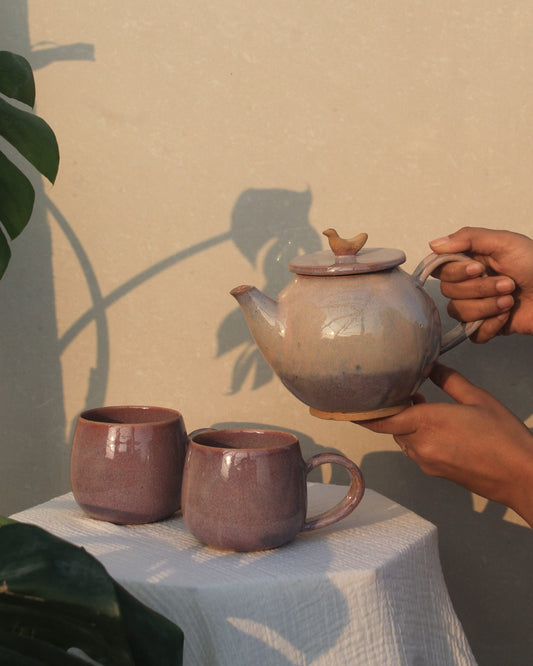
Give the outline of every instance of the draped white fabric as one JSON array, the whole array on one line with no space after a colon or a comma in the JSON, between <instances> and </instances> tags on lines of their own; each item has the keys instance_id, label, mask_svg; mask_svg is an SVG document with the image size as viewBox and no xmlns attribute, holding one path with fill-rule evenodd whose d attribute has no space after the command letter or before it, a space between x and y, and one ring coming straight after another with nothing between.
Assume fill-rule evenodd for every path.
<instances>
[{"instance_id":1,"label":"draped white fabric","mask_svg":"<svg viewBox=\"0 0 533 666\"><path fill-rule=\"evenodd\" d=\"M89 551L103 563L109 573L136 597L180 626L185 634L185 666L242 665L385 666L389 665L430 666L476 664L469 645L454 611L441 572L435 527L415 514L368 488L359 508L341 522L318 531L300 534L292 543L276 550L243 554L219 551L202 546L187 530L179 513L164 522L140 526L120 526L87 518L69 493L12 516L18 520L35 524ZM309 483L309 516L329 508L343 496L347 488L327 484Z\"/></svg>"}]
</instances>

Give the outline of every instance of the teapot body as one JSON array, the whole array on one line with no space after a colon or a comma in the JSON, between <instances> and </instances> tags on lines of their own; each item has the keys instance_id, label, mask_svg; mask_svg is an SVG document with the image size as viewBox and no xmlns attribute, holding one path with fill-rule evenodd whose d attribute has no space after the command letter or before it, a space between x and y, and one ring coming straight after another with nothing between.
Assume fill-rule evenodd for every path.
<instances>
[{"instance_id":1,"label":"teapot body","mask_svg":"<svg viewBox=\"0 0 533 666\"><path fill-rule=\"evenodd\" d=\"M336 418L343 413L346 419L368 418L394 413L410 403L410 397L429 374L440 350L441 324L437 308L420 283L400 268L395 268L367 274L326 277L297 275L279 295L276 334L278 341L271 340L270 353L263 351L268 362L286 387L318 416Z\"/></svg>"},{"instance_id":2,"label":"teapot body","mask_svg":"<svg viewBox=\"0 0 533 666\"><path fill-rule=\"evenodd\" d=\"M363 233L348 239L341 238L333 228L322 233L329 238L330 250L295 257L288 266L295 276L275 301L250 285L242 285L230 291L241 306L251 332L262 354L284 385L318 417L354 421L384 417L401 411L411 403L412 396L429 374L438 356L466 340L483 322L461 322L443 336L437 307L423 286L438 266L450 261L471 261L465 254L430 254L419 263L411 275L399 267L406 259L403 251L387 248L362 248L368 235Z\"/></svg>"}]
</instances>

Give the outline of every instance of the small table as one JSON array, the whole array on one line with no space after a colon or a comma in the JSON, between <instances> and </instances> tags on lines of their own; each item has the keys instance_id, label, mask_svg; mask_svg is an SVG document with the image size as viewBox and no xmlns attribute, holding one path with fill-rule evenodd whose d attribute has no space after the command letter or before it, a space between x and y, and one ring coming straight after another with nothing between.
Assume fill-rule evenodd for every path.
<instances>
[{"instance_id":1,"label":"small table","mask_svg":"<svg viewBox=\"0 0 533 666\"><path fill-rule=\"evenodd\" d=\"M300 534L292 543L275 550L246 554L218 551L201 545L187 530L179 513L166 521L142 526L121 526L89 519L80 509L70 493L11 516L16 520L32 523L87 550L104 565L110 575L144 603L180 626L185 634L184 663L188 666L308 665L406 666L469 665L476 663L448 595L440 565L435 527L414 513L368 488L359 507L343 521L318 531ZM309 516L320 512L336 503L345 493L345 487L327 484L309 483Z\"/></svg>"}]
</instances>

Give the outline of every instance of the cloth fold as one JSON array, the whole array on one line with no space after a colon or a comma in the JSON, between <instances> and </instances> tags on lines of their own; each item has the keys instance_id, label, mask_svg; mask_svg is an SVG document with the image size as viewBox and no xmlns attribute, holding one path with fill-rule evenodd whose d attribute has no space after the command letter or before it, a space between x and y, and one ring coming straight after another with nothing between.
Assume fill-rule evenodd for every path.
<instances>
[{"instance_id":1,"label":"cloth fold","mask_svg":"<svg viewBox=\"0 0 533 666\"><path fill-rule=\"evenodd\" d=\"M70 493L12 516L17 520L33 523L86 549L101 561L110 574L138 599L182 627L185 635L185 662L186 666L271 664L285 665L432 666L448 665L469 666L476 663L448 595L439 560L436 528L424 519L368 488L360 505L343 521L314 532L300 533L292 543L275 550L244 554L210 549L200 544L187 530L179 513L167 520L149 525L121 526L90 519L81 511ZM311 482L308 486L308 516L332 507L347 492L345 487Z\"/></svg>"}]
</instances>

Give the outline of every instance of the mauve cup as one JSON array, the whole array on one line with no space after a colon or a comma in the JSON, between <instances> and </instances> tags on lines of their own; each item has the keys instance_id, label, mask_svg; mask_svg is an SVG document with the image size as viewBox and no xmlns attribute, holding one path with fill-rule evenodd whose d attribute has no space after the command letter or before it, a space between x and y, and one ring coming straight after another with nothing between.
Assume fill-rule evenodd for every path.
<instances>
[{"instance_id":1,"label":"mauve cup","mask_svg":"<svg viewBox=\"0 0 533 666\"><path fill-rule=\"evenodd\" d=\"M78 418L73 439L70 466L71 485L74 497L81 508L92 518L122 524L137 524L154 522L169 517L180 508L182 474L188 440L182 415L175 410L157 407L131 406L106 406L83 411Z\"/></svg>"},{"instance_id":2,"label":"mauve cup","mask_svg":"<svg viewBox=\"0 0 533 666\"><path fill-rule=\"evenodd\" d=\"M365 486L363 476L357 465L341 454L327 452L318 454L304 462L298 439L290 433L272 430L235 429L231 430L202 430L191 434L186 457L182 488L182 512L187 529L202 543L220 549L240 551L253 551L275 548L293 540L299 532L319 529L342 519L352 512L362 499ZM306 520L307 506L307 475L313 468L326 463L336 463L346 468L351 476L351 483L343 500L330 510Z\"/></svg>"}]
</instances>

